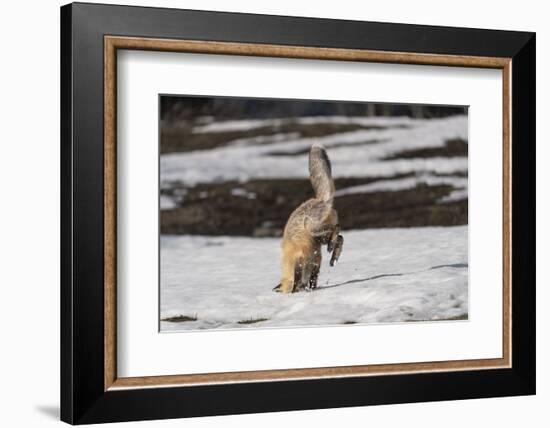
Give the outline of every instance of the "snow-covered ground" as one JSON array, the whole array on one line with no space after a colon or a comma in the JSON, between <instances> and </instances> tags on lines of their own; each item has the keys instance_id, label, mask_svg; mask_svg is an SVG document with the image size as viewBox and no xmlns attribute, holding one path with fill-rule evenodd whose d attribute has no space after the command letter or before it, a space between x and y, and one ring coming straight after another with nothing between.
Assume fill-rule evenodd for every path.
<instances>
[{"instance_id":1,"label":"snow-covered ground","mask_svg":"<svg viewBox=\"0 0 550 428\"><path fill-rule=\"evenodd\" d=\"M273 292L272 288L279 283L279 239L215 236L161 236L161 319L177 316L195 317L197 321L175 322L161 321L161 331L328 325L356 323L377 323L464 318L468 312L468 226L449 227L357 230L344 232L345 244L339 263L334 267L328 267L329 257L325 254L317 288L314 292L303 292L286 295Z\"/></svg>"},{"instance_id":2,"label":"snow-covered ground","mask_svg":"<svg viewBox=\"0 0 550 428\"><path fill-rule=\"evenodd\" d=\"M354 124L364 126L408 125L419 121L420 120L407 117L365 117L343 116L317 116L313 117L304 117L276 119L247 119L216 121L211 117L202 121L208 123L193 127L193 132L198 134L203 133L240 131L244 131L272 126L280 126L295 123L304 125L327 124L325 123L344 125Z\"/></svg>"},{"instance_id":3,"label":"snow-covered ground","mask_svg":"<svg viewBox=\"0 0 550 428\"><path fill-rule=\"evenodd\" d=\"M179 317L180 322L161 321L161 331L208 329L259 328L270 327L464 319L468 313L468 226L392 229L344 230L344 250L338 266L328 267L328 254L324 258L317 291L284 295L273 292L272 288L279 283L279 238L181 235L161 235L161 319ZM186 192L195 185L240 181L230 192L236 198L256 199L256 194L246 189L244 183L257 179L307 179L308 149L314 143L323 144L328 150L334 178L353 177L374 179L366 184L337 188L336 197L358 193L389 192L414 189L421 184L431 186L452 185L452 192L437 200L437 204L454 203L468 198L467 155L443 156L435 155L452 140L468 142L468 116L457 116L435 119L413 119L405 117L353 117L335 116L217 121L210 117L195 121L192 134L201 135L256 130L250 138L227 135L230 140L215 148L186 152L163 154L160 160L161 188L174 190L161 196L161 209L172 209L185 202ZM354 125L362 128L306 138L286 125L306 125L327 124ZM273 132L285 125L288 131Z\"/></svg>"},{"instance_id":4,"label":"snow-covered ground","mask_svg":"<svg viewBox=\"0 0 550 428\"><path fill-rule=\"evenodd\" d=\"M439 157L389 160L385 158L403 151L444 147L447 140L456 139L468 140L467 116L454 116L449 118L428 120L403 118L359 118L367 125L387 128L364 129L327 135L322 137L298 138L294 135L280 134L256 137L230 142L225 146L207 150L161 155L161 186L177 180L188 185L207 182L235 180L244 181L256 178L304 178L308 176L307 165L307 149L314 143L321 143L327 148L332 164L334 177L385 177L411 172L453 173L467 170L467 157ZM204 126L209 132L226 131L222 122ZM232 126L226 125L230 130L239 124L254 128L253 121L231 121ZM302 118L301 121L314 119L330 123L330 118ZM305 149L304 155L292 154ZM279 156L287 151L290 156ZM262 119L262 124L269 121Z\"/></svg>"}]
</instances>

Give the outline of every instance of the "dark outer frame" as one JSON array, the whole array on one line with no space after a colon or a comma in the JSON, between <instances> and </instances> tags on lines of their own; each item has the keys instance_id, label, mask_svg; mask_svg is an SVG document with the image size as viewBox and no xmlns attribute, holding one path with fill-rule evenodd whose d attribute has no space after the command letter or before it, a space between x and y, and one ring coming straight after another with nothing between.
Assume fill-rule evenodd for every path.
<instances>
[{"instance_id":1,"label":"dark outer frame","mask_svg":"<svg viewBox=\"0 0 550 428\"><path fill-rule=\"evenodd\" d=\"M261 412L535 394L535 37L534 33L256 15L76 3L61 8L61 420L75 424ZM512 59L512 232L512 367L499 369L281 381L175 387L104 390L104 339L104 118L103 79L104 39L106 35L332 48L361 49L428 54L500 57Z\"/></svg>"}]
</instances>

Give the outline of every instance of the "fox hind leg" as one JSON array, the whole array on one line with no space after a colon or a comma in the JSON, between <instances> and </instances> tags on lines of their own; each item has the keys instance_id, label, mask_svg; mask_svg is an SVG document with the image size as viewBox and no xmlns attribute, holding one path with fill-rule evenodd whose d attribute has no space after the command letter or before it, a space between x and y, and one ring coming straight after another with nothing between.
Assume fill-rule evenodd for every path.
<instances>
[{"instance_id":1,"label":"fox hind leg","mask_svg":"<svg viewBox=\"0 0 550 428\"><path fill-rule=\"evenodd\" d=\"M311 291L317 287L317 282L322 258L321 253L321 249L319 245L314 251L311 257L308 261L307 268L304 272L304 278L302 278L302 282L306 290Z\"/></svg>"},{"instance_id":2,"label":"fox hind leg","mask_svg":"<svg viewBox=\"0 0 550 428\"><path fill-rule=\"evenodd\" d=\"M302 279L305 277L306 273L305 268L302 262L298 261L295 265L294 270L294 282L293 291L291 292L296 292L300 291L303 287L303 283Z\"/></svg>"},{"instance_id":3,"label":"fox hind leg","mask_svg":"<svg viewBox=\"0 0 550 428\"><path fill-rule=\"evenodd\" d=\"M309 287L309 283L313 270L313 266L309 263L307 263L303 268L302 273L299 284L300 289L308 289Z\"/></svg>"},{"instance_id":4,"label":"fox hind leg","mask_svg":"<svg viewBox=\"0 0 550 428\"><path fill-rule=\"evenodd\" d=\"M312 270L309 280L308 285L308 290L314 290L316 287L317 289L317 283L319 272L319 267L317 266L315 266Z\"/></svg>"}]
</instances>

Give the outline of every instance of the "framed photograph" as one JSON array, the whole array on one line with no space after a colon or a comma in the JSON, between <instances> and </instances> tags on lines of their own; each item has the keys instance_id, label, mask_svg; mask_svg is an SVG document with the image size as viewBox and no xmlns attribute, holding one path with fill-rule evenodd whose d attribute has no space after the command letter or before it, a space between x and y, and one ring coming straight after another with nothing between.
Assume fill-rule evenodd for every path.
<instances>
[{"instance_id":1,"label":"framed photograph","mask_svg":"<svg viewBox=\"0 0 550 428\"><path fill-rule=\"evenodd\" d=\"M61 7L61 260L61 420L77 424L535 394L535 37L534 33L75 3Z\"/></svg>"}]
</instances>

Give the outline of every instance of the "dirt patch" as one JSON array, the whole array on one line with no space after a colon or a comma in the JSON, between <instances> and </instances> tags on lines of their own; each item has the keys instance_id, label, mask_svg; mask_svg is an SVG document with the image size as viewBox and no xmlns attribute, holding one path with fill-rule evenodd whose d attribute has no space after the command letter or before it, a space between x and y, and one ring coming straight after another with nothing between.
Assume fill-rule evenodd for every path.
<instances>
[{"instance_id":1,"label":"dirt patch","mask_svg":"<svg viewBox=\"0 0 550 428\"><path fill-rule=\"evenodd\" d=\"M468 201L464 200L446 204L438 204L439 200L450 193L455 188L448 185L427 186L429 185L419 184L415 188L390 192L377 192L345 195L335 199L335 207L338 211L340 223L344 229L367 228L400 227L445 226L463 225L468 223Z\"/></svg>"},{"instance_id":2,"label":"dirt patch","mask_svg":"<svg viewBox=\"0 0 550 428\"><path fill-rule=\"evenodd\" d=\"M399 152L385 158L382 160L408 159L415 158L449 157L467 157L468 153L468 145L466 141L462 139L452 139L446 141L444 146L440 147L428 148L413 150L408 150Z\"/></svg>"},{"instance_id":3,"label":"dirt patch","mask_svg":"<svg viewBox=\"0 0 550 428\"><path fill-rule=\"evenodd\" d=\"M170 196L186 193L178 208L160 211L161 234L187 234L271 237L281 236L285 224L291 212L300 204L313 196L311 185L308 179L277 179L275 180L253 180L245 183L231 182L201 184L191 188L184 188L174 182L169 190L161 190L162 194ZM338 211L342 230L387 227L446 226L468 224L468 201L464 200L440 204L439 200L455 189L448 185L429 186L421 184L414 188L397 191L386 191L343 195L335 199L335 207ZM336 189L372 183L389 177L368 178L342 178L336 180ZM401 174L390 178L397 179L415 176L413 174Z\"/></svg>"}]
</instances>

